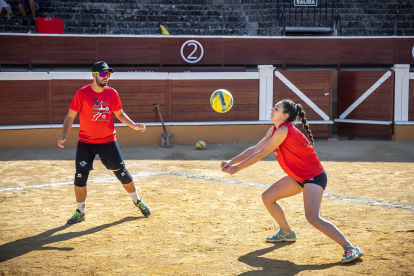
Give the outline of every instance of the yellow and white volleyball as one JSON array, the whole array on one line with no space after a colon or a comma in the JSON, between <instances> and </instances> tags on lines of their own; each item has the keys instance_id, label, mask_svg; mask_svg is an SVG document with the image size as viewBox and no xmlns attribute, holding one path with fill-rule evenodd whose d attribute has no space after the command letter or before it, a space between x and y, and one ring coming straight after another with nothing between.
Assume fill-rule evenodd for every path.
<instances>
[{"instance_id":1,"label":"yellow and white volleyball","mask_svg":"<svg viewBox=\"0 0 414 276\"><path fill-rule=\"evenodd\" d=\"M212 107L216 112L223 113L227 112L232 108L233 104L233 98L230 92L224 89L220 89L215 91L214 91L210 99L210 103Z\"/></svg>"},{"instance_id":2,"label":"yellow and white volleyball","mask_svg":"<svg viewBox=\"0 0 414 276\"><path fill-rule=\"evenodd\" d=\"M196 144L197 149L202 150L204 150L206 147L206 143L203 141L198 141Z\"/></svg>"}]
</instances>

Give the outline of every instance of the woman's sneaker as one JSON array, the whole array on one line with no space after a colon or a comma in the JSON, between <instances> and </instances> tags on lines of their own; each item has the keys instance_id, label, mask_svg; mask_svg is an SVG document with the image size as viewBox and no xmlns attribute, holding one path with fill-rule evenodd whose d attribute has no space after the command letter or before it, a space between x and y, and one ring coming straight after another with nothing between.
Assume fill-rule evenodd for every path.
<instances>
[{"instance_id":1,"label":"woman's sneaker","mask_svg":"<svg viewBox=\"0 0 414 276\"><path fill-rule=\"evenodd\" d=\"M85 214L80 212L77 208L75 212L72 216L67 222L67 224L72 224L80 222L85 220Z\"/></svg>"},{"instance_id":2,"label":"woman's sneaker","mask_svg":"<svg viewBox=\"0 0 414 276\"><path fill-rule=\"evenodd\" d=\"M344 254L342 258L341 263L348 263L360 258L363 254L364 256L364 251L363 251L357 246L356 245L354 246L350 245L352 246L345 246L344 249Z\"/></svg>"},{"instance_id":3,"label":"woman's sneaker","mask_svg":"<svg viewBox=\"0 0 414 276\"><path fill-rule=\"evenodd\" d=\"M279 232L276 234L267 238L266 242L273 243L287 241L292 241L290 242L296 241L296 235L295 231L292 231L292 233L287 233L283 232L281 228L280 228Z\"/></svg>"},{"instance_id":4,"label":"woman's sneaker","mask_svg":"<svg viewBox=\"0 0 414 276\"><path fill-rule=\"evenodd\" d=\"M147 217L151 215L151 211L150 207L140 200L138 200L138 201L135 205L145 217Z\"/></svg>"}]
</instances>

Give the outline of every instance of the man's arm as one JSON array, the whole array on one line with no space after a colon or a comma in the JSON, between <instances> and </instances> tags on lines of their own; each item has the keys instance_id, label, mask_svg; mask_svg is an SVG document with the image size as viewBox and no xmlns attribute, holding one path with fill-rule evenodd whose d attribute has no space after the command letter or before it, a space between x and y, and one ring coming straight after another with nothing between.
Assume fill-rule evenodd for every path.
<instances>
[{"instance_id":1,"label":"man's arm","mask_svg":"<svg viewBox=\"0 0 414 276\"><path fill-rule=\"evenodd\" d=\"M63 126L62 135L60 139L58 141L58 145L59 147L64 148L63 144L66 140L67 135L69 132L73 124L73 122L78 112L71 109L69 109L69 111L64 121Z\"/></svg>"},{"instance_id":2,"label":"man's arm","mask_svg":"<svg viewBox=\"0 0 414 276\"><path fill-rule=\"evenodd\" d=\"M115 111L113 112L120 121L126 125L134 129L135 130L141 130L141 132L144 132L146 130L146 126L144 124L140 123L135 123L128 117L126 113L124 113L122 109L121 110Z\"/></svg>"}]
</instances>

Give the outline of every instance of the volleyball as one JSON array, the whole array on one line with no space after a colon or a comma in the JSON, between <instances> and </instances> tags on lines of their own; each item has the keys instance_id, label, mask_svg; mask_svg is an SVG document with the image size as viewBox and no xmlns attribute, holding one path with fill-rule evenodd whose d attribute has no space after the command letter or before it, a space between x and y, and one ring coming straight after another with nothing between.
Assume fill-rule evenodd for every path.
<instances>
[{"instance_id":1,"label":"volleyball","mask_svg":"<svg viewBox=\"0 0 414 276\"><path fill-rule=\"evenodd\" d=\"M232 108L233 104L233 98L230 92L224 89L217 89L219 90L214 91L210 99L210 103L212 107L216 112L223 113L227 112Z\"/></svg>"},{"instance_id":2,"label":"volleyball","mask_svg":"<svg viewBox=\"0 0 414 276\"><path fill-rule=\"evenodd\" d=\"M202 150L204 150L206 147L206 143L203 141L198 141L196 144L197 149Z\"/></svg>"}]
</instances>

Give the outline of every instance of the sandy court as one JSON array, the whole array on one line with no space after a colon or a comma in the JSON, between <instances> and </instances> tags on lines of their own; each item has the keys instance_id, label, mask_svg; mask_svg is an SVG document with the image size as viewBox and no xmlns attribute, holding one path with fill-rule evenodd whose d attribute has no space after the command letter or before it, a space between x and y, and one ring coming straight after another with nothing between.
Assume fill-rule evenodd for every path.
<instances>
[{"instance_id":1,"label":"sandy court","mask_svg":"<svg viewBox=\"0 0 414 276\"><path fill-rule=\"evenodd\" d=\"M289 222L298 235L297 243L265 244L266 237L277 232L277 225L268 213L261 200L264 189L284 175L273 155L268 156L256 164L232 176L221 172L219 168L220 161L232 158L255 143L219 144L208 144L205 151L196 150L195 145L176 145L168 150L157 145L142 147L121 147L127 168L135 177L139 194L152 207L153 215L147 219L135 210L130 198L111 172L106 170L97 157L89 179L88 190L86 222L70 226L65 223L76 207L73 186L75 148L16 149L0 151L0 207L2 211L0 223L0 275L26 274L35 275L79 275L86 274L109 275L293 275L414 275L414 188L412 184L414 171L414 141L350 140L316 140L316 150L328 174L329 180L325 193L342 198L323 197L322 216L330 220L355 244L361 247L366 253L360 260L344 266L339 263L343 250L336 244L305 221L302 194L281 201ZM12 190L7 189L57 183L61 185ZM348 201L344 197L369 201ZM401 207L386 206L380 203L396 204Z\"/></svg>"}]
</instances>

